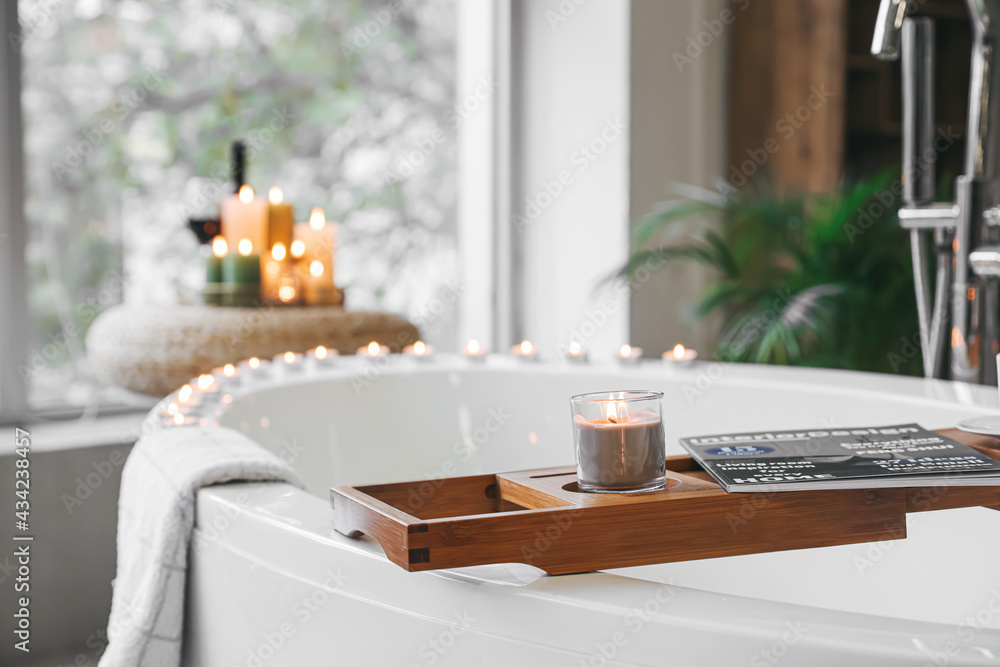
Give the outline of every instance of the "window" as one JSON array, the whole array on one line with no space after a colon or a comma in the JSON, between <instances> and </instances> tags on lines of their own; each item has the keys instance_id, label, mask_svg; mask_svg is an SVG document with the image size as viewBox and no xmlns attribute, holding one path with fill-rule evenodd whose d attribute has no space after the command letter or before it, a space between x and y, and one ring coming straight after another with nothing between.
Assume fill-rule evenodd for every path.
<instances>
[{"instance_id":1,"label":"window","mask_svg":"<svg viewBox=\"0 0 1000 667\"><path fill-rule=\"evenodd\" d=\"M22 370L34 405L86 405L123 397L99 381L99 370L88 366L84 344L87 329L101 311L118 303L167 303L193 299L204 274L193 235L185 231L187 218L214 212L219 198L230 191L229 146L235 138L248 141L248 180L259 193L279 184L303 221L312 207L320 206L340 225L336 277L353 309L376 308L402 312L420 320L425 337L441 346L454 346L456 313L430 307L454 282L457 275L454 126L456 59L455 0L396 2L369 0L18 0L25 163L26 262L30 321L28 364Z\"/></svg>"}]
</instances>

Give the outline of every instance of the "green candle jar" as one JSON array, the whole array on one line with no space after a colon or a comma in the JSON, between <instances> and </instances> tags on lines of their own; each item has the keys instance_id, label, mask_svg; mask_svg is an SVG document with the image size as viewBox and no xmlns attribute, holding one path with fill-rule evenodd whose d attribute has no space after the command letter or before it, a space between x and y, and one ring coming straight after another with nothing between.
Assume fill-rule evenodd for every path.
<instances>
[{"instance_id":1,"label":"green candle jar","mask_svg":"<svg viewBox=\"0 0 1000 667\"><path fill-rule=\"evenodd\" d=\"M260 255L253 251L252 243L246 239L242 239L239 244L239 252L227 255L224 260L223 267L223 281L230 284L245 285L259 284L261 282Z\"/></svg>"}]
</instances>

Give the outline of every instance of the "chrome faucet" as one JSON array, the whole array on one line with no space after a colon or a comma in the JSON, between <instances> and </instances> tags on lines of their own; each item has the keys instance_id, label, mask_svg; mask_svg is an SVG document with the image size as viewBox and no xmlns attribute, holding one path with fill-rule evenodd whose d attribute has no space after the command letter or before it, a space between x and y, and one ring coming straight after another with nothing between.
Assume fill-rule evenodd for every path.
<instances>
[{"instance_id":1,"label":"chrome faucet","mask_svg":"<svg viewBox=\"0 0 1000 667\"><path fill-rule=\"evenodd\" d=\"M1000 275L1000 182L998 167L1000 108L1000 60L997 53L1000 16L1000 0L966 0L974 32L964 172L956 181L954 202L934 203L936 153L933 98L934 24L930 18L909 15L921 2L910 0L881 0L872 46L873 56L889 60L902 58L903 127L903 205L898 212L901 225L910 231L917 306L925 377L940 377L946 339L950 345L949 378L956 380L997 385L997 369L992 360L1000 350L1000 305L997 280ZM930 298L927 238L932 235L937 263L935 294Z\"/></svg>"}]
</instances>

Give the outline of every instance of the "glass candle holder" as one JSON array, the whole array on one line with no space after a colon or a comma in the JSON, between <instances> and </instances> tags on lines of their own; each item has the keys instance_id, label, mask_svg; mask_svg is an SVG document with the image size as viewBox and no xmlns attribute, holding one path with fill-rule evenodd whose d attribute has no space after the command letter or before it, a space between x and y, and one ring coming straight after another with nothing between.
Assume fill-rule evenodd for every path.
<instances>
[{"instance_id":1,"label":"glass candle holder","mask_svg":"<svg viewBox=\"0 0 1000 667\"><path fill-rule=\"evenodd\" d=\"M665 439L662 421L662 393L653 391L617 391L576 395L570 399L573 418L573 430L577 461L578 489L583 492L608 493L631 493L664 489L666 484Z\"/></svg>"}]
</instances>

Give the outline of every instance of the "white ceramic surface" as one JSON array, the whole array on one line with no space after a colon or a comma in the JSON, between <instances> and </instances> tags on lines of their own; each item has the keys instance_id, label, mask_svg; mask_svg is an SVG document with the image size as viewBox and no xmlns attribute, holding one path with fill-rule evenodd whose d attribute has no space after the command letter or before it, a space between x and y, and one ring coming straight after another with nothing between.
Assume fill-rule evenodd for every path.
<instances>
[{"instance_id":1,"label":"white ceramic surface","mask_svg":"<svg viewBox=\"0 0 1000 667\"><path fill-rule=\"evenodd\" d=\"M930 428L950 427L965 418L996 414L996 390L946 382L846 372L700 363L682 370L647 361L636 367L579 365L515 364L498 357L481 366L443 354L427 365L393 355L377 364L342 358L334 368L235 387L228 405L198 407L197 418L235 429L293 461L309 483L307 492L284 485L227 485L200 492L188 608L186 657L190 665L704 665L983 665L1000 663L1000 513L980 508L911 514L907 540L897 541L901 527L888 525L884 542L551 577L525 564L409 574L387 561L374 541L347 539L332 530L328 487L573 464L568 396L589 391L653 388L664 392L668 453L680 453L677 436L739 430L867 425L916 421ZM758 500L748 496L744 519L752 522Z\"/></svg>"}]
</instances>

